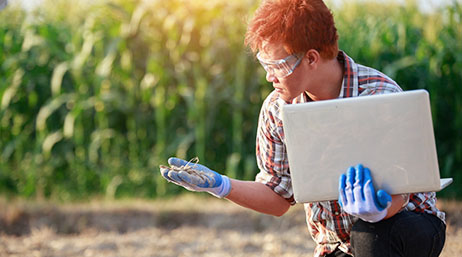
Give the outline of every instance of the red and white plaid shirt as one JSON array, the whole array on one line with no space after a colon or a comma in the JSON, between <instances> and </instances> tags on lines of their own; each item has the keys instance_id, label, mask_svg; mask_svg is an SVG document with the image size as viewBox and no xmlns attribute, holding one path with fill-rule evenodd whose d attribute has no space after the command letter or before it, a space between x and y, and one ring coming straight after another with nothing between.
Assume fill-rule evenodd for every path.
<instances>
[{"instance_id":1,"label":"red and white plaid shirt","mask_svg":"<svg viewBox=\"0 0 462 257\"><path fill-rule=\"evenodd\" d=\"M257 163L260 170L255 180L265 184L292 204L295 204L285 143L281 112L282 105L289 104L280 98L277 92L273 91L265 100L260 113L257 133L256 146ZM343 211L337 201L327 201L325 202L308 203L304 205L306 214L307 225L312 237L317 244L314 254L315 257L322 256L332 252L337 248L351 254L349 238L349 234L352 226L357 219ZM344 66L344 77L339 98L352 97L399 92L403 90L393 80L377 70L357 64L341 50L337 58ZM445 213L440 211L436 207L436 196L435 192L409 194L409 202L403 207L410 211L432 213L445 222ZM305 92L293 100L291 104L301 103L311 101Z\"/></svg>"}]
</instances>

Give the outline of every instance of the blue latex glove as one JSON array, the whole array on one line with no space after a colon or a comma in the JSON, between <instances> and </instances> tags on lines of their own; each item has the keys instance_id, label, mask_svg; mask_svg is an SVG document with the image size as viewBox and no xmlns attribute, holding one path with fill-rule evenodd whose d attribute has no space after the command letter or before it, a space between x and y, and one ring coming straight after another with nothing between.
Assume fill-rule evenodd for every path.
<instances>
[{"instance_id":1,"label":"blue latex glove","mask_svg":"<svg viewBox=\"0 0 462 257\"><path fill-rule=\"evenodd\" d=\"M222 198L227 196L231 189L231 184L229 178L214 171L202 165L192 162L188 162L178 158L173 157L168 160L170 167L160 165L161 175L168 181L181 186L191 191L203 192L207 192L217 197Z\"/></svg>"},{"instance_id":2,"label":"blue latex glove","mask_svg":"<svg viewBox=\"0 0 462 257\"><path fill-rule=\"evenodd\" d=\"M378 190L376 194L373 184L370 170L360 164L355 167L350 167L348 170L346 175L342 174L339 180L339 200L344 211L365 221L373 223L380 221L387 215L387 210L391 205L392 198L385 190Z\"/></svg>"}]
</instances>

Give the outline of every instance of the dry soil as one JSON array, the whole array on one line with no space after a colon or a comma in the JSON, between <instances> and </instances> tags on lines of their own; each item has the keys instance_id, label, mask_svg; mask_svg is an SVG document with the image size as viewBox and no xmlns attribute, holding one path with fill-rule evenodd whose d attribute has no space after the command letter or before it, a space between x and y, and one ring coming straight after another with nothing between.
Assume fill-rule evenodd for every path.
<instances>
[{"instance_id":1,"label":"dry soil","mask_svg":"<svg viewBox=\"0 0 462 257\"><path fill-rule=\"evenodd\" d=\"M185 197L166 200L147 201L141 200L97 201L68 204L54 204L47 202L0 201L0 256L45 256L50 257L75 256L166 256L275 256L292 257L299 256L312 256L314 244L310 237L306 228L302 206L295 206L285 216L278 218L261 214L239 207L227 201L203 196L199 197L189 194ZM438 206L447 212L447 241L441 257L462 257L462 203L453 201L440 201Z\"/></svg>"}]
</instances>

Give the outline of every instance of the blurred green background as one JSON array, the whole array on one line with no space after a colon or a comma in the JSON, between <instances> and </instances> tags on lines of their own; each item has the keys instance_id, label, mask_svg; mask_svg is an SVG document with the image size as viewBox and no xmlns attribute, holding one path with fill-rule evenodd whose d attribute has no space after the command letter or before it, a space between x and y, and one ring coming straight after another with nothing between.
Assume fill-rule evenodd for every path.
<instances>
[{"instance_id":1,"label":"blurred green background","mask_svg":"<svg viewBox=\"0 0 462 257\"><path fill-rule=\"evenodd\" d=\"M34 11L26 11L13 3L0 13L0 193L8 197L66 200L77 200L103 196L108 198L133 197L149 198L176 194L185 190L165 182L159 174L158 165L165 164L169 155L188 159L199 156L201 163L235 178L253 179L257 171L255 156L255 134L260 104L273 88L265 80L265 74L243 42L247 22L258 5L258 0L211 1L172 0L130 1L126 0L86 1L44 0ZM430 11L420 11L417 1L407 1L403 4L345 1L340 5L327 2L334 14L340 37L339 46L359 63L379 69L393 78L406 90L424 88L430 92L441 176L454 178L454 184L437 195L449 198L462 198L462 3L456 1Z\"/></svg>"}]
</instances>

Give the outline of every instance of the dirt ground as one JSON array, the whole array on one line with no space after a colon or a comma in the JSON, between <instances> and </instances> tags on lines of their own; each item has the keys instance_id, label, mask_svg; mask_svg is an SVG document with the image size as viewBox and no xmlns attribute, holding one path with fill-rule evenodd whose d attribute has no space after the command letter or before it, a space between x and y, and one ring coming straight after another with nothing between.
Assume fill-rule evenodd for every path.
<instances>
[{"instance_id":1,"label":"dirt ground","mask_svg":"<svg viewBox=\"0 0 462 257\"><path fill-rule=\"evenodd\" d=\"M122 201L94 201L85 203L63 204L0 201L0 256L41 256L45 257L80 256L163 256L211 256L215 257L236 256L281 256L285 257L312 256L314 244L306 228L303 207L299 205L295 206L285 216L278 218L261 214L242 208L224 200L189 194L180 198L161 201L126 200ZM448 227L446 244L441 257L460 257L462 252L462 203L458 202L439 200L439 208L447 212Z\"/></svg>"}]
</instances>

